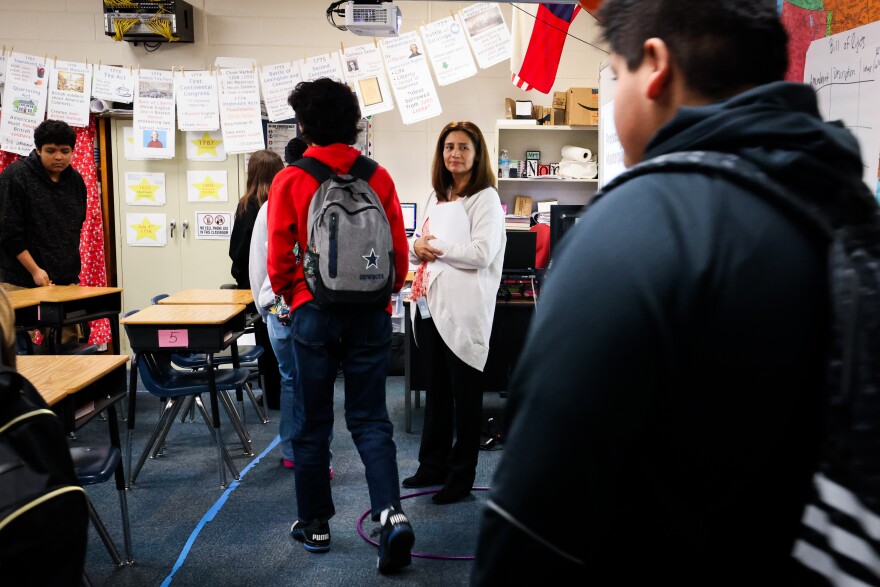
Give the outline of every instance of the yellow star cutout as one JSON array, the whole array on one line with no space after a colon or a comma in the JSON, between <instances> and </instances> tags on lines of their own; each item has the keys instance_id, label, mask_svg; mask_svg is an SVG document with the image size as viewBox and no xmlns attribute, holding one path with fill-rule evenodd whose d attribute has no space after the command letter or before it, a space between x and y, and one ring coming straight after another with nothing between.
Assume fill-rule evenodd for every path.
<instances>
[{"instance_id":1,"label":"yellow star cutout","mask_svg":"<svg viewBox=\"0 0 880 587\"><path fill-rule=\"evenodd\" d=\"M217 148L223 141L219 139L213 139L208 132L204 132L203 137L190 141L198 148L196 156L199 156L205 154L211 155L217 157Z\"/></svg>"},{"instance_id":2,"label":"yellow star cutout","mask_svg":"<svg viewBox=\"0 0 880 587\"><path fill-rule=\"evenodd\" d=\"M199 191L199 199L211 197L219 199L219 190L226 184L219 183L215 183L210 176L205 176L204 180L200 183L191 184Z\"/></svg>"},{"instance_id":3,"label":"yellow star cutout","mask_svg":"<svg viewBox=\"0 0 880 587\"><path fill-rule=\"evenodd\" d=\"M150 184L146 178L142 178L141 183L134 185L128 187L135 192L135 201L142 200L147 200L156 201L155 197L155 193L159 188L161 186Z\"/></svg>"},{"instance_id":4,"label":"yellow star cutout","mask_svg":"<svg viewBox=\"0 0 880 587\"><path fill-rule=\"evenodd\" d=\"M147 217L144 217L139 224L131 225L129 226L137 231L136 241L145 238L151 239L155 241L157 240L156 233L161 227L161 225L151 223Z\"/></svg>"}]
</instances>

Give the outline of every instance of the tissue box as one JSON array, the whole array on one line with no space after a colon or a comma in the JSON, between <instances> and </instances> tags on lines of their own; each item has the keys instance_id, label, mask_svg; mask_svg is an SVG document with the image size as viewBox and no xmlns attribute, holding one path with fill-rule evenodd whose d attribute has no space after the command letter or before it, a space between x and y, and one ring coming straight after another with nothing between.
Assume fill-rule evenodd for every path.
<instances>
[{"instance_id":1,"label":"tissue box","mask_svg":"<svg viewBox=\"0 0 880 587\"><path fill-rule=\"evenodd\" d=\"M566 94L565 121L565 125L598 125L598 89L594 88L570 88Z\"/></svg>"}]
</instances>

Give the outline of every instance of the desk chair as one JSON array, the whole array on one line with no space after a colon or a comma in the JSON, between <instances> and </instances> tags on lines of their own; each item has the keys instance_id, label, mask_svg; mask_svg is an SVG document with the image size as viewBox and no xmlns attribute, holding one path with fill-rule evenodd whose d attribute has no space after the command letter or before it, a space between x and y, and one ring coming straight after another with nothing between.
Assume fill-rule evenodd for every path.
<instances>
[{"instance_id":1,"label":"desk chair","mask_svg":"<svg viewBox=\"0 0 880 587\"><path fill-rule=\"evenodd\" d=\"M253 392L250 381L259 380L260 374L258 364L258 360L265 350L259 345L247 345L238 348L240 368L246 369L250 372L250 376L243 387L249 398L262 423L266 425L269 421ZM197 371L207 368L207 356L203 353L174 353L171 357L172 363L178 367ZM229 365L233 363L233 358L231 354L219 354L214 356L214 364L217 368L221 365ZM235 395L241 406L241 420L243 424L245 417L244 404L242 390L238 388ZM152 305L169 296L164 293L154 296L151 300ZM180 421L184 420L188 411L190 414L190 421L194 420L194 409L191 405L188 410L183 410L184 415Z\"/></svg>"},{"instance_id":2,"label":"desk chair","mask_svg":"<svg viewBox=\"0 0 880 587\"><path fill-rule=\"evenodd\" d=\"M84 487L108 481L120 468L122 457L120 448L109 444L93 447L72 447L70 450L79 484ZM127 558L123 560L93 504L92 500L87 497L87 501L90 520L108 551L116 566L122 566L133 563L131 547L131 537L128 508L124 480L124 474L120 473L116 478L116 483L120 501L125 554Z\"/></svg>"}]
</instances>

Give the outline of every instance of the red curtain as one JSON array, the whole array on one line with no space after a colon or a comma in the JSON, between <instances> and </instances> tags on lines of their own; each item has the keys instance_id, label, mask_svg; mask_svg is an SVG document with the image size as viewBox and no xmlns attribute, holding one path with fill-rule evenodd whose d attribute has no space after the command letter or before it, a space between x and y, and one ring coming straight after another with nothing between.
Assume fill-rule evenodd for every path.
<instances>
[{"instance_id":1,"label":"red curtain","mask_svg":"<svg viewBox=\"0 0 880 587\"><path fill-rule=\"evenodd\" d=\"M86 286L107 286L105 263L101 198L98 183L95 150L96 122L92 116L88 127L75 127L77 138L71 165L83 176L87 190L87 206L86 219L81 233L80 252L82 266L80 276L80 284ZM90 323L91 334L88 343L95 344L107 343L111 340L109 320L102 319ZM0 172L20 157L16 154L0 151Z\"/></svg>"}]
</instances>

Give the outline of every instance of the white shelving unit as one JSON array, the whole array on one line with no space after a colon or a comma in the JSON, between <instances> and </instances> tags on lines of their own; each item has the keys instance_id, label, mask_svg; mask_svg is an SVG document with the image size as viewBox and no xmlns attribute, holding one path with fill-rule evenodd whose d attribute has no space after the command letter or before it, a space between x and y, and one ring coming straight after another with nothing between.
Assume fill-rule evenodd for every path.
<instances>
[{"instance_id":1,"label":"white shelving unit","mask_svg":"<svg viewBox=\"0 0 880 587\"><path fill-rule=\"evenodd\" d=\"M599 134L597 126L560 126L526 125L508 120L497 120L494 144L496 160L502 149L506 149L512 161L526 159L526 151L541 151L540 164L558 163L561 158L561 150L564 145L574 145L590 149L594 160L599 160L598 154ZM598 179L503 178L499 178L497 187L502 203L507 204L509 212L513 210L514 199L518 195L531 196L533 203L533 211L537 210L537 201L555 199L561 204L585 204L598 189Z\"/></svg>"}]
</instances>

